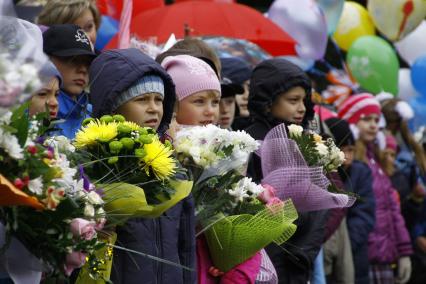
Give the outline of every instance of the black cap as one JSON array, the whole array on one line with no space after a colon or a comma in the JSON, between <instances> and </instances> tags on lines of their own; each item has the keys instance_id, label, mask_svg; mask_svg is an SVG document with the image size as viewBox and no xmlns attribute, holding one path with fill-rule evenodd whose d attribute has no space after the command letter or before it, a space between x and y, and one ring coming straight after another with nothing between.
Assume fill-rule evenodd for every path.
<instances>
[{"instance_id":1,"label":"black cap","mask_svg":"<svg viewBox=\"0 0 426 284\"><path fill-rule=\"evenodd\" d=\"M71 24L65 24L61 25L55 25L51 26L48 30L43 33L43 50L46 54L55 56L66 57L76 56L83 55L88 55L94 58L96 57L92 44L84 31L79 26Z\"/></svg>"},{"instance_id":2,"label":"black cap","mask_svg":"<svg viewBox=\"0 0 426 284\"><path fill-rule=\"evenodd\" d=\"M220 58L221 63L222 67L222 76L230 79L233 83L241 85L246 81L250 79L252 71L252 70L249 64L244 61L244 60L237 57L231 57L227 58Z\"/></svg>"},{"instance_id":3,"label":"black cap","mask_svg":"<svg viewBox=\"0 0 426 284\"><path fill-rule=\"evenodd\" d=\"M351 130L348 121L333 117L325 120L325 132L331 134L334 139L336 146L341 147L346 146L355 145L355 140ZM328 129L330 131L327 131L327 127Z\"/></svg>"},{"instance_id":4,"label":"black cap","mask_svg":"<svg viewBox=\"0 0 426 284\"><path fill-rule=\"evenodd\" d=\"M222 77L221 82L221 98L231 97L236 95L238 94L242 94L244 93L244 89L241 85L233 83L230 79L226 77Z\"/></svg>"}]
</instances>

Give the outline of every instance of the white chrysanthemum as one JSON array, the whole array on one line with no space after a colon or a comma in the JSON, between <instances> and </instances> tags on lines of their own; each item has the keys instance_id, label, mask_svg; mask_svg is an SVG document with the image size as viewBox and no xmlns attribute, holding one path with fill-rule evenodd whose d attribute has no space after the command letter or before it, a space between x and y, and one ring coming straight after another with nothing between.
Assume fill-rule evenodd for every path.
<instances>
[{"instance_id":1,"label":"white chrysanthemum","mask_svg":"<svg viewBox=\"0 0 426 284\"><path fill-rule=\"evenodd\" d=\"M229 194L234 197L237 202L243 202L246 198L250 197L248 194L247 190L243 187L236 186L235 188L228 191Z\"/></svg>"},{"instance_id":2,"label":"white chrysanthemum","mask_svg":"<svg viewBox=\"0 0 426 284\"><path fill-rule=\"evenodd\" d=\"M29 191L37 195L42 195L43 191L43 184L42 179L43 178L39 177L38 178L30 180L28 184L28 187Z\"/></svg>"},{"instance_id":3,"label":"white chrysanthemum","mask_svg":"<svg viewBox=\"0 0 426 284\"><path fill-rule=\"evenodd\" d=\"M61 169L62 175L60 178L53 180L57 182L68 185L74 184L74 177L77 172L77 169L73 168L70 167L70 163L67 158L65 154L56 153L56 157L53 163L53 166L59 167Z\"/></svg>"},{"instance_id":4,"label":"white chrysanthemum","mask_svg":"<svg viewBox=\"0 0 426 284\"><path fill-rule=\"evenodd\" d=\"M251 178L245 177L238 182L236 186L237 187L243 188L245 192L250 192L252 197L256 197L264 191L264 188L260 185L257 184L253 182Z\"/></svg>"},{"instance_id":5,"label":"white chrysanthemum","mask_svg":"<svg viewBox=\"0 0 426 284\"><path fill-rule=\"evenodd\" d=\"M23 150L19 144L18 140L16 136L9 134L11 133L5 132L0 126L0 148L3 148L5 152L9 154L12 158L17 159L23 159Z\"/></svg>"}]
</instances>

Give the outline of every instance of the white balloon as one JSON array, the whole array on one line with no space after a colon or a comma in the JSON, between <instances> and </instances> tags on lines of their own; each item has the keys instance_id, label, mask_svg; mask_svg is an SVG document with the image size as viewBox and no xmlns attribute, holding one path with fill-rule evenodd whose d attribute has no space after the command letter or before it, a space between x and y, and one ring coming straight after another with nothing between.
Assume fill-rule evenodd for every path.
<instances>
[{"instance_id":1,"label":"white balloon","mask_svg":"<svg viewBox=\"0 0 426 284\"><path fill-rule=\"evenodd\" d=\"M399 71L399 88L398 97L404 101L408 101L412 98L418 95L418 93L415 89L412 83L411 78L411 70L408 68L401 68Z\"/></svg>"},{"instance_id":2,"label":"white balloon","mask_svg":"<svg viewBox=\"0 0 426 284\"><path fill-rule=\"evenodd\" d=\"M411 66L415 60L421 56L426 54L426 22L424 19L421 24L412 32L408 35L401 41L395 43L396 48L403 59L405 59Z\"/></svg>"}]
</instances>

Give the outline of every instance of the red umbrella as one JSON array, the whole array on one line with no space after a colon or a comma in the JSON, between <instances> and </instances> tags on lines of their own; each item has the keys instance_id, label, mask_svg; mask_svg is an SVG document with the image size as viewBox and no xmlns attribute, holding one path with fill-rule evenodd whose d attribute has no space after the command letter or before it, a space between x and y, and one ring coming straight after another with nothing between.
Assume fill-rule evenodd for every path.
<instances>
[{"instance_id":1,"label":"red umbrella","mask_svg":"<svg viewBox=\"0 0 426 284\"><path fill-rule=\"evenodd\" d=\"M257 44L273 56L286 55L295 55L295 41L277 25L265 17L259 12L247 6L234 3L226 3L199 1L186 1L171 5L146 11L132 19L131 28L131 33L136 34L139 39L146 39L155 37L158 43L164 43L173 32L177 38L183 38L185 35L185 26L189 27L190 34L194 36L223 36L248 40Z\"/></svg>"}]
</instances>

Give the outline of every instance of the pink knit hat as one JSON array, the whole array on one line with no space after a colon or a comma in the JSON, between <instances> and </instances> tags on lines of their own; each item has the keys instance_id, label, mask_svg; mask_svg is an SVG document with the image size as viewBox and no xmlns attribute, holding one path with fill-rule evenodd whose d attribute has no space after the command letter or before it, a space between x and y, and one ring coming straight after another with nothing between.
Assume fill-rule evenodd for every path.
<instances>
[{"instance_id":1,"label":"pink knit hat","mask_svg":"<svg viewBox=\"0 0 426 284\"><path fill-rule=\"evenodd\" d=\"M213 69L205 62L195 57L187 55L179 55L175 56L169 56L164 59L161 65L173 79L176 87L176 94L179 101L197 92L208 90L215 90L221 93L221 86L218 78Z\"/></svg>"},{"instance_id":2,"label":"pink knit hat","mask_svg":"<svg viewBox=\"0 0 426 284\"><path fill-rule=\"evenodd\" d=\"M374 96L368 93L362 93L360 94L352 95L341 104L338 109L338 117L347 121L351 124L355 124L363 117L361 116L366 116L371 114L375 114L380 115L381 113L380 103L376 100Z\"/></svg>"},{"instance_id":3,"label":"pink knit hat","mask_svg":"<svg viewBox=\"0 0 426 284\"><path fill-rule=\"evenodd\" d=\"M386 148L388 148L394 150L396 152L397 152L398 146L397 142L394 136L392 135L386 135Z\"/></svg>"}]
</instances>

